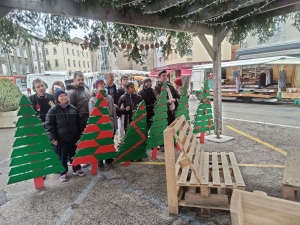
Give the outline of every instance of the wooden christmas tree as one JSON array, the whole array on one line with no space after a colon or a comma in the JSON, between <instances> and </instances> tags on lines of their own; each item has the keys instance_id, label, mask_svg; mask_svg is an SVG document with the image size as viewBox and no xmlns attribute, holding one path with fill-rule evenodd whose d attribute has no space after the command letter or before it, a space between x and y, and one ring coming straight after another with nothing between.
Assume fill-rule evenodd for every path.
<instances>
[{"instance_id":1,"label":"wooden christmas tree","mask_svg":"<svg viewBox=\"0 0 300 225\"><path fill-rule=\"evenodd\" d=\"M136 160L140 159L147 158L146 149L145 149L147 137L147 119L146 106L144 101L142 101L139 106L134 115L133 116L132 121L127 131L123 142L120 148L117 156L113 163L122 162L127 162L132 160Z\"/></svg>"},{"instance_id":2,"label":"wooden christmas tree","mask_svg":"<svg viewBox=\"0 0 300 225\"><path fill-rule=\"evenodd\" d=\"M210 93L208 85L208 81L206 78L205 83L203 89L201 98L200 99L198 108L194 123L194 128L193 132L196 133L201 133L201 143L205 142L204 141L204 136L205 132L210 130L214 130L214 125L210 97Z\"/></svg>"},{"instance_id":3,"label":"wooden christmas tree","mask_svg":"<svg viewBox=\"0 0 300 225\"><path fill-rule=\"evenodd\" d=\"M180 94L180 99L178 105L177 111L176 114L176 118L177 118L183 115L185 116L186 121L190 121L189 112L188 96L187 87L186 83L184 83L183 88Z\"/></svg>"},{"instance_id":4,"label":"wooden christmas tree","mask_svg":"<svg viewBox=\"0 0 300 225\"><path fill-rule=\"evenodd\" d=\"M155 114L153 118L152 119L152 124L149 131L148 138L146 144L146 149L149 149L154 148L153 150L152 159L156 159L157 147L163 145L164 143L163 132L168 126L168 115L167 113L168 109L167 88L167 82L165 82L162 87L161 93L160 94L155 104L154 110Z\"/></svg>"},{"instance_id":5,"label":"wooden christmas tree","mask_svg":"<svg viewBox=\"0 0 300 225\"><path fill-rule=\"evenodd\" d=\"M88 124L84 131L83 135L79 141L76 154L72 163L73 167L79 164L92 164L91 174L97 174L98 161L102 160L111 159L116 157L116 152L113 139L113 128L110 120L108 107L108 103L106 100L106 95L105 91L101 90L97 95L97 100L92 111L88 120Z\"/></svg>"},{"instance_id":6,"label":"wooden christmas tree","mask_svg":"<svg viewBox=\"0 0 300 225\"><path fill-rule=\"evenodd\" d=\"M13 146L13 152L12 150L8 184L12 184L18 182L30 179L34 179L35 188L44 188L44 183L43 176L54 173L60 172L65 170L60 161L56 153L55 153L44 128L41 122L36 115L36 111L32 108L30 100L26 96L22 96L19 104L20 108L17 115L20 116L16 124L15 140Z\"/></svg>"}]
</instances>

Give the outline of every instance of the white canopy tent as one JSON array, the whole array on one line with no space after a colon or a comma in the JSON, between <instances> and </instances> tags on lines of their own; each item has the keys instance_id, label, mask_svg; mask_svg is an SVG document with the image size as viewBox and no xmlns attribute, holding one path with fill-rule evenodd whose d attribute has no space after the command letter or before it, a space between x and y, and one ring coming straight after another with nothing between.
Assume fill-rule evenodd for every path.
<instances>
[{"instance_id":1,"label":"white canopy tent","mask_svg":"<svg viewBox=\"0 0 300 225\"><path fill-rule=\"evenodd\" d=\"M230 67L241 66L252 65L267 64L267 63L279 60L286 59L295 59L295 57L281 56L277 56L275 57L259 58L255 59L243 60L239 60L227 62L223 62L221 63L221 67ZM206 65L201 65L193 66L193 71L201 70L204 69L208 69L213 68L213 64L204 64Z\"/></svg>"},{"instance_id":2,"label":"white canopy tent","mask_svg":"<svg viewBox=\"0 0 300 225\"><path fill-rule=\"evenodd\" d=\"M141 76L150 75L150 72L135 70L113 70L111 71L115 74L121 75L120 76L124 75L131 76Z\"/></svg>"},{"instance_id":3,"label":"white canopy tent","mask_svg":"<svg viewBox=\"0 0 300 225\"><path fill-rule=\"evenodd\" d=\"M285 59L281 59L274 61L266 63L266 64L277 65L275 64L280 65L287 64L296 65L300 65L300 58L289 58Z\"/></svg>"}]
</instances>

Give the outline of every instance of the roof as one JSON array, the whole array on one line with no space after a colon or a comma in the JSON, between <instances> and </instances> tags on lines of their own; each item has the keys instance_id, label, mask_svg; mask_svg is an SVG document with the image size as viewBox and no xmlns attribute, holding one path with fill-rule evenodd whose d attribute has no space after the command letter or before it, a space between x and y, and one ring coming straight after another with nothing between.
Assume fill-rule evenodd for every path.
<instances>
[{"instance_id":1,"label":"roof","mask_svg":"<svg viewBox=\"0 0 300 225\"><path fill-rule=\"evenodd\" d=\"M276 64L280 65L281 64L294 64L292 65L299 64L300 66L300 58L293 58L291 59L281 59L274 61L266 63L267 64Z\"/></svg>"},{"instance_id":2,"label":"roof","mask_svg":"<svg viewBox=\"0 0 300 225\"><path fill-rule=\"evenodd\" d=\"M282 59L291 59L295 57L281 56L277 56L275 57L259 58L255 59L243 60L239 60L227 62L222 62L221 67L232 67L239 66L254 65L258 65L263 64L274 61ZM213 68L213 64L205 64L207 65L193 66L193 71L198 70L204 69L208 69Z\"/></svg>"}]
</instances>

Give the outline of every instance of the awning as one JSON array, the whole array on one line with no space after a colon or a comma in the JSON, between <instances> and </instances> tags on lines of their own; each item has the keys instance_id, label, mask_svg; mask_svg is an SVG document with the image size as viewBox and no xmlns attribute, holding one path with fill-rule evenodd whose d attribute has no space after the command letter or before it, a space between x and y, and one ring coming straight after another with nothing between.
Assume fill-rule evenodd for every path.
<instances>
[{"instance_id":1,"label":"awning","mask_svg":"<svg viewBox=\"0 0 300 225\"><path fill-rule=\"evenodd\" d=\"M157 77L157 76L160 71L153 71L150 73L150 77ZM174 70L166 70L167 74L173 71Z\"/></svg>"},{"instance_id":2,"label":"awning","mask_svg":"<svg viewBox=\"0 0 300 225\"><path fill-rule=\"evenodd\" d=\"M192 71L191 69L181 69L181 76L190 76L191 75Z\"/></svg>"},{"instance_id":3,"label":"awning","mask_svg":"<svg viewBox=\"0 0 300 225\"><path fill-rule=\"evenodd\" d=\"M275 57L260 58L245 60L239 60L227 62L222 62L221 67L235 67L240 66L255 65L266 64L266 63L282 59L291 59L296 57L281 56L277 56ZM213 68L213 64L205 64L207 65L193 66L193 71Z\"/></svg>"},{"instance_id":4,"label":"awning","mask_svg":"<svg viewBox=\"0 0 300 225\"><path fill-rule=\"evenodd\" d=\"M266 63L267 64L279 65L286 64L292 64L290 65L300 64L300 58L294 58L290 59L282 59Z\"/></svg>"}]
</instances>

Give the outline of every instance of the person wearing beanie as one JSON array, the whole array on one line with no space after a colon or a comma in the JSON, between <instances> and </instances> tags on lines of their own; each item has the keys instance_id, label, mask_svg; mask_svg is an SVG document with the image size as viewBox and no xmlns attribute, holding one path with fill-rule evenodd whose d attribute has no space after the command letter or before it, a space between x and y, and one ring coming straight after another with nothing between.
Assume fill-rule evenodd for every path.
<instances>
[{"instance_id":1,"label":"person wearing beanie","mask_svg":"<svg viewBox=\"0 0 300 225\"><path fill-rule=\"evenodd\" d=\"M174 80L175 88L180 95L182 90L183 84L183 82L181 77L179 77Z\"/></svg>"},{"instance_id":2,"label":"person wearing beanie","mask_svg":"<svg viewBox=\"0 0 300 225\"><path fill-rule=\"evenodd\" d=\"M97 98L96 97L99 91L102 90L106 91L105 87L106 85L105 81L103 78L99 78L94 84L93 87L94 89L91 94L92 97L91 98L89 101L89 112L91 112L92 111L97 100ZM106 96L106 100L108 103L108 107L110 120L113 128L113 132L115 135L115 133L118 128L117 118L116 109L114 105L114 102L113 97L107 94ZM98 168L103 168L104 164L103 165L103 161L99 161L98 164ZM111 164L113 161L113 159L107 159L106 162L106 164Z\"/></svg>"},{"instance_id":3,"label":"person wearing beanie","mask_svg":"<svg viewBox=\"0 0 300 225\"><path fill-rule=\"evenodd\" d=\"M168 124L170 125L175 119L176 109L178 106L178 102L180 98L180 96L174 87L168 80L168 75L166 70L163 70L158 73L158 81L156 82L155 91L154 89L155 95L156 96L157 96L161 93L161 89L165 81L166 82L167 82L168 87L167 88L168 109Z\"/></svg>"},{"instance_id":4,"label":"person wearing beanie","mask_svg":"<svg viewBox=\"0 0 300 225\"><path fill-rule=\"evenodd\" d=\"M135 92L135 90L134 83L130 82L129 82L125 85L126 87L126 93L120 97L119 101L118 102L118 106L119 110L117 112L119 117L121 117L123 121L122 122L125 133L127 132L127 128L128 126L132 121L133 111L137 109L139 104L143 101L143 98ZM121 116L124 115L123 117Z\"/></svg>"},{"instance_id":5,"label":"person wearing beanie","mask_svg":"<svg viewBox=\"0 0 300 225\"><path fill-rule=\"evenodd\" d=\"M54 95L56 103L48 112L46 116L45 123L45 127L49 138L52 144L56 146L56 150L63 165L65 170L60 172L60 180L63 182L68 181L68 175L67 177L68 167L68 160L75 156L76 144L80 137L80 136L84 129L80 120L80 115L78 110L74 106L69 103L67 94L62 88L58 88L54 91ZM82 171L80 164L72 167L74 175L83 176L86 174Z\"/></svg>"},{"instance_id":6,"label":"person wearing beanie","mask_svg":"<svg viewBox=\"0 0 300 225\"><path fill-rule=\"evenodd\" d=\"M150 78L146 78L143 80L143 84L141 88L141 89L138 94L141 95L144 100L146 105L147 115L147 130L149 130L151 126L152 123L151 120L154 115L154 105L156 101L156 96L155 98L154 90L152 87L152 82Z\"/></svg>"}]
</instances>

